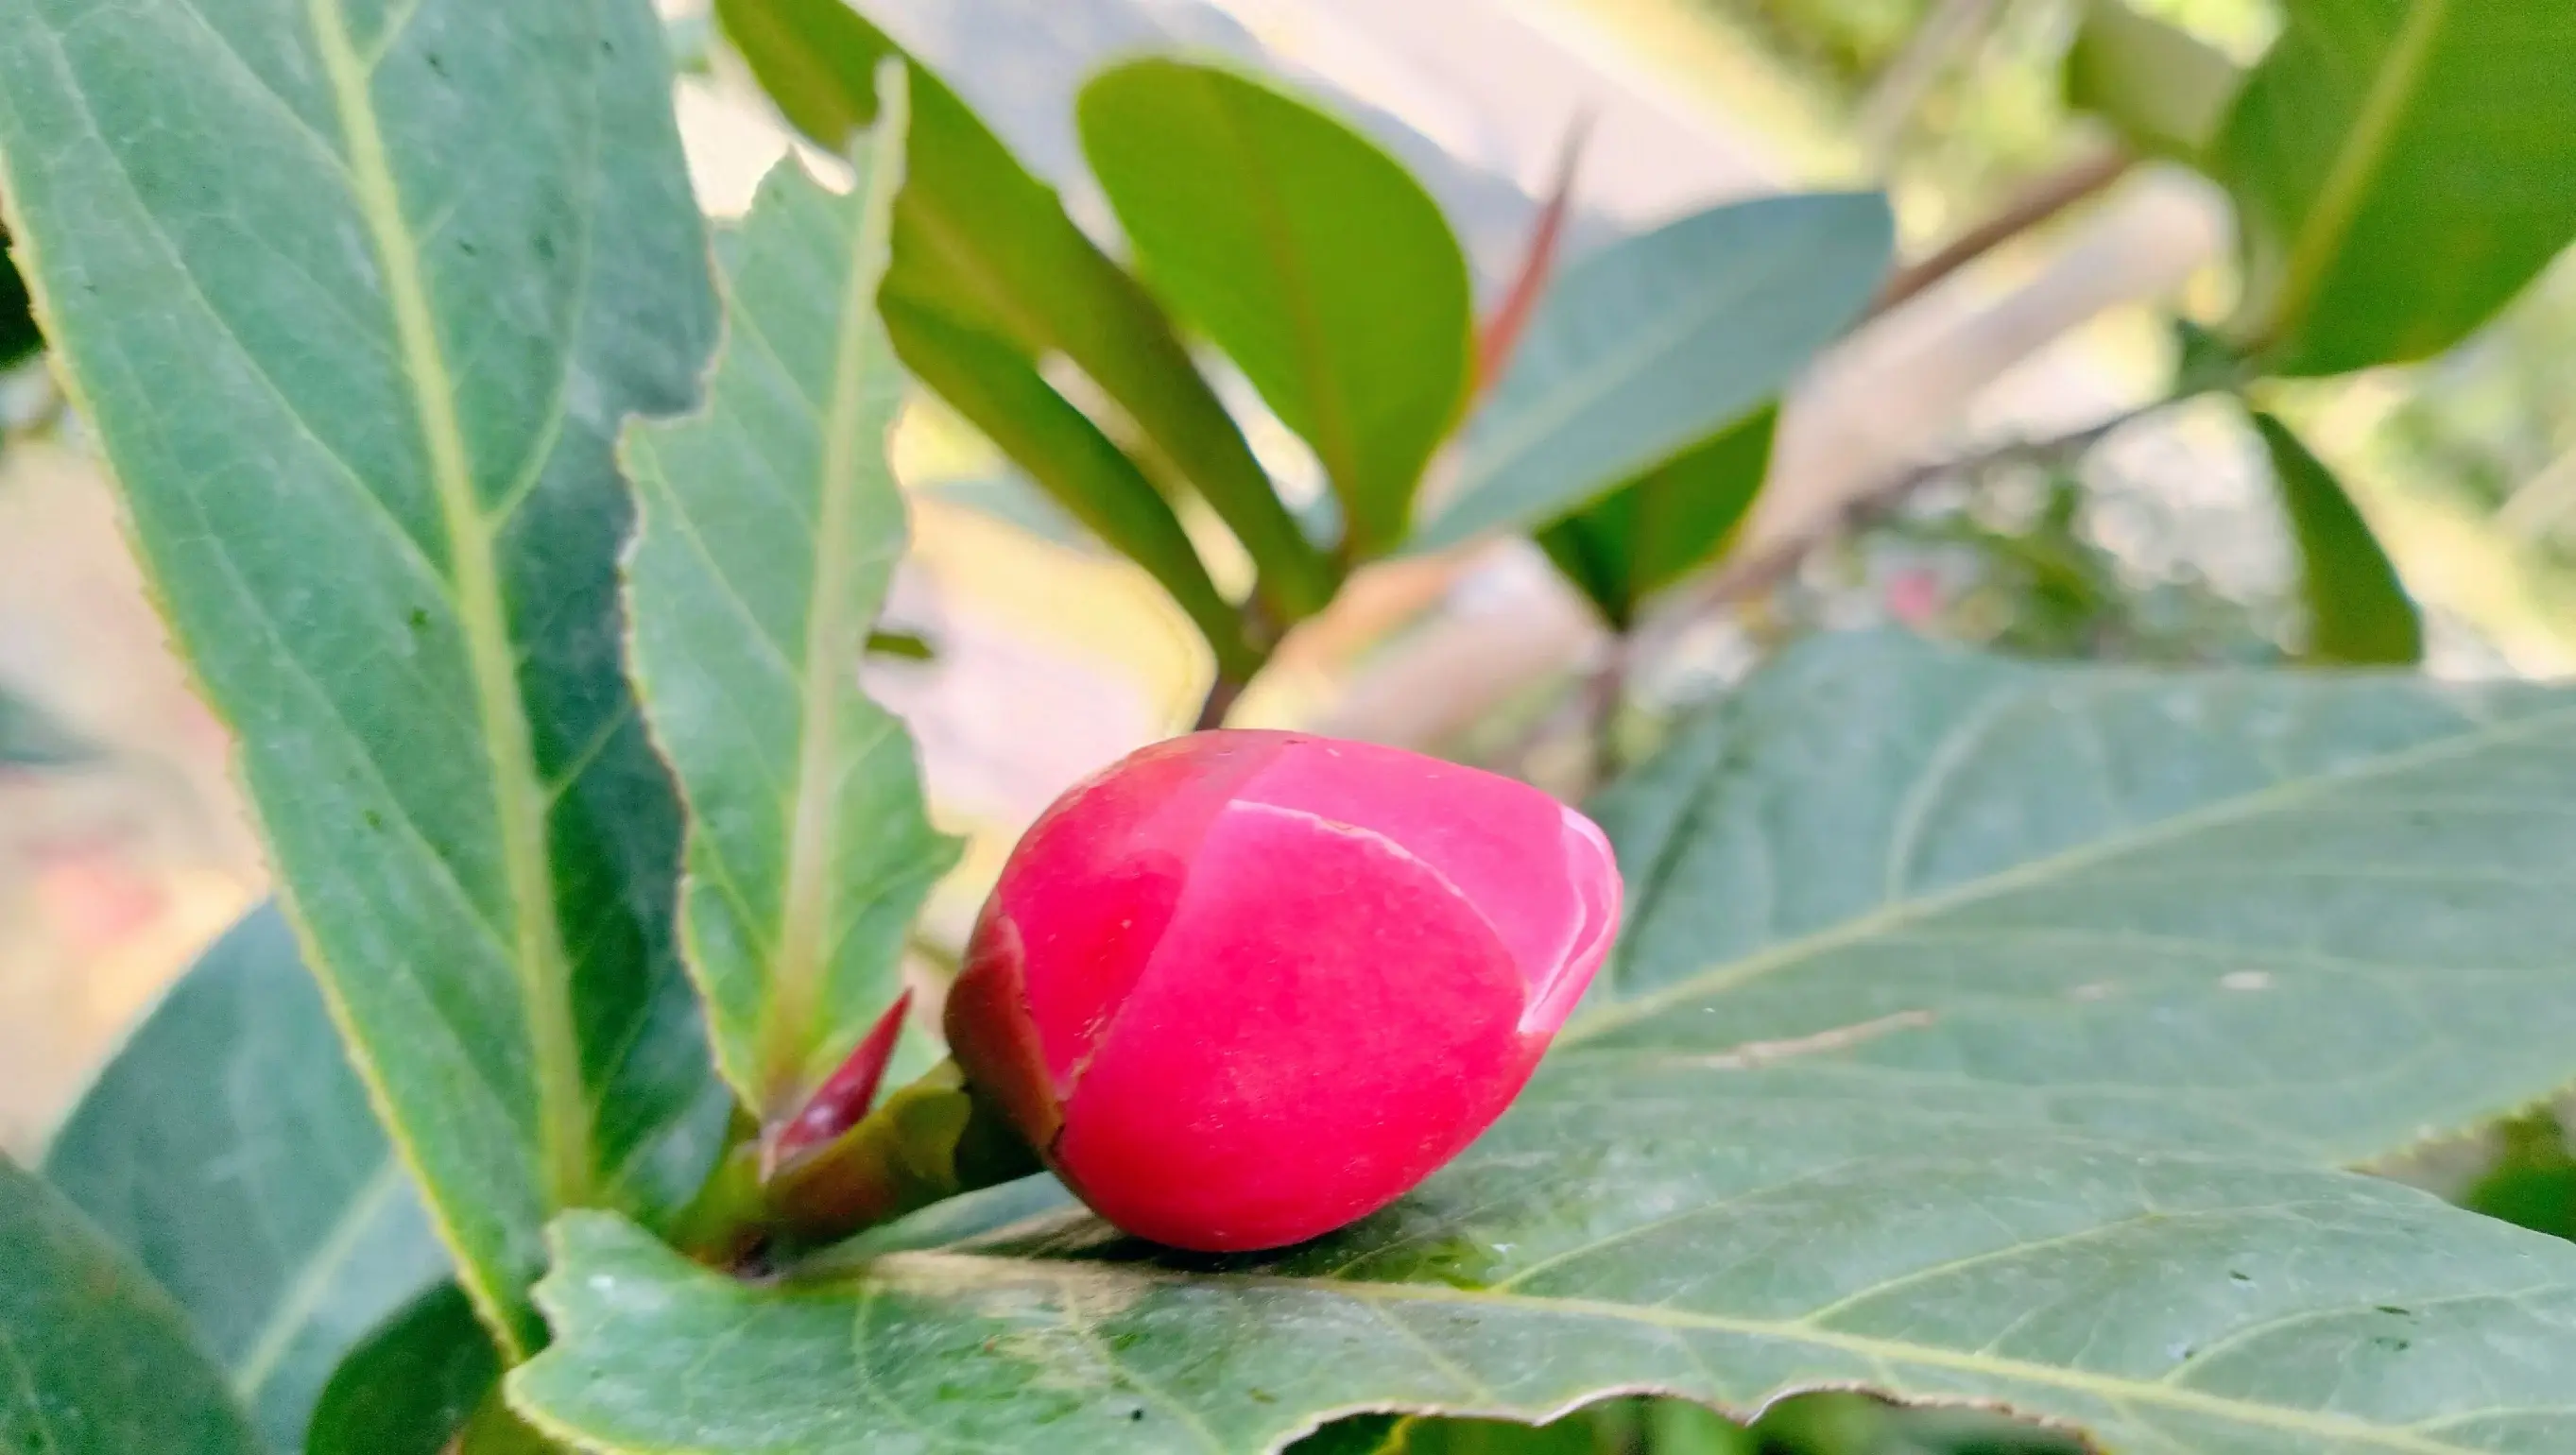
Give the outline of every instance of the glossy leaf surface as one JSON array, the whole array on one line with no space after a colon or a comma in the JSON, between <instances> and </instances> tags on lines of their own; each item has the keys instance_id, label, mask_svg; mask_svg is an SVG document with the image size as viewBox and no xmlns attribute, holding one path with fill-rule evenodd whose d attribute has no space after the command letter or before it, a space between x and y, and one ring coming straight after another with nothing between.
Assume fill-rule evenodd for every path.
<instances>
[{"instance_id":1,"label":"glossy leaf surface","mask_svg":"<svg viewBox=\"0 0 2576 1455\"><path fill-rule=\"evenodd\" d=\"M2248 79L2205 163L2235 198L2248 278L2237 327L2281 373L2326 374L2438 354L2484 322L2576 237L2576 46L2576 9L2556 0L2304 0L2285 9L2283 33Z\"/></svg>"},{"instance_id":2,"label":"glossy leaf surface","mask_svg":"<svg viewBox=\"0 0 2576 1455\"><path fill-rule=\"evenodd\" d=\"M1437 204L1400 164L1351 127L1265 84L1217 66L1149 58L1113 68L1086 83L1078 108L1084 151L1127 235L1141 271L1180 316L1232 357L1282 421L1313 448L1342 507L1348 555L1370 557L1403 537L1418 477L1454 421L1471 376L1472 322L1466 261Z\"/></svg>"}]
</instances>

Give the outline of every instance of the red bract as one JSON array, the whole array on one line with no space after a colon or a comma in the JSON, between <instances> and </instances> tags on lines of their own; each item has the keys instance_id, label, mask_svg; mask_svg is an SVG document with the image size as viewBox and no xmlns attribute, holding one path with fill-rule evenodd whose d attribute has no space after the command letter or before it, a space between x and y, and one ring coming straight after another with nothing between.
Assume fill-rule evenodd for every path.
<instances>
[{"instance_id":1,"label":"red bract","mask_svg":"<svg viewBox=\"0 0 2576 1455\"><path fill-rule=\"evenodd\" d=\"M1017 845L980 920L945 1015L951 1047L967 1074L1096 1212L1129 1232L1179 1247L1216 1251L1268 1248L1328 1232L1392 1202L1465 1147L1515 1096L1608 951L1618 917L1620 881L1607 841L1586 818L1513 780L1392 749L1289 733L1235 730L1199 733L1146 748L1069 791Z\"/></svg>"}]
</instances>

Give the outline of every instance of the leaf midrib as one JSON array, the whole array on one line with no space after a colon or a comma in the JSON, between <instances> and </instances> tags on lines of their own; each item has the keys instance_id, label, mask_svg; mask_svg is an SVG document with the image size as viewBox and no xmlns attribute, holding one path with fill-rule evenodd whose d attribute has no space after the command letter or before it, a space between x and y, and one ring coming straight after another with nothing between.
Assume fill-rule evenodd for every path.
<instances>
[{"instance_id":1,"label":"leaf midrib","mask_svg":"<svg viewBox=\"0 0 2576 1455\"><path fill-rule=\"evenodd\" d=\"M1353 537L1366 536L1361 506L1374 500L1374 481L1363 476L1355 426L1329 360L1330 348L1315 297L1315 282L1294 239L1293 229L1279 193L1278 169L1256 143L1218 77L1202 69L1193 78L1213 118L1249 175L1248 195L1264 251L1284 285L1279 291L1290 322L1297 370L1302 377L1316 435L1313 447L1353 518Z\"/></svg>"},{"instance_id":2,"label":"leaf midrib","mask_svg":"<svg viewBox=\"0 0 2576 1455\"><path fill-rule=\"evenodd\" d=\"M795 1114L804 1091L805 1055L816 1044L817 1008L833 937L828 922L840 844L838 785L848 766L839 760L844 713L865 629L853 630L850 576L870 555L856 549L855 520L872 360L880 368L891 362L890 346L870 347L878 333L874 295L884 270L894 198L902 180L908 108L900 91L881 95L858 231L847 267L818 481L817 540L800 677L800 739L793 783L786 888L781 901L778 959L759 1037L764 1120L775 1123Z\"/></svg>"},{"instance_id":3,"label":"leaf midrib","mask_svg":"<svg viewBox=\"0 0 2576 1455\"><path fill-rule=\"evenodd\" d=\"M579 1044L570 1001L570 967L554 910L556 895L544 824L544 790L522 693L496 552L497 521L480 502L420 257L402 210L399 189L374 109L369 75L351 40L342 0L308 0L308 15L347 146L352 195L375 248L449 549L450 581L486 749L511 920L513 969L519 983L536 1074L541 1186L550 1207L576 1207L591 1199L596 1180ZM517 1304L516 1290L489 1287L490 1271L462 1258L459 1273L487 1314ZM513 1361L526 1353L516 1318L490 1318Z\"/></svg>"},{"instance_id":4,"label":"leaf midrib","mask_svg":"<svg viewBox=\"0 0 2576 1455\"><path fill-rule=\"evenodd\" d=\"M2394 142L2398 123L2418 92L2434 42L2447 21L2453 0L2415 0L2370 88L2344 147L2340 150L2285 263L2282 284L2263 334L2267 341L2278 340L2298 328L2359 213L2364 197Z\"/></svg>"},{"instance_id":5,"label":"leaf midrib","mask_svg":"<svg viewBox=\"0 0 2576 1455\"><path fill-rule=\"evenodd\" d=\"M2154 821L2128 833L2092 840L1919 898L1888 903L1829 928L1775 944L1736 961L1718 964L1576 1019L1556 1039L1557 1049L1579 1045L1654 1016L1675 1004L1723 992L1826 953L1981 901L2047 884L2133 852L2259 816L2333 788L2420 768L2576 722L2575 706L2472 729L2344 767L2286 781Z\"/></svg>"},{"instance_id":6,"label":"leaf midrib","mask_svg":"<svg viewBox=\"0 0 2576 1455\"><path fill-rule=\"evenodd\" d=\"M1215 1286L1375 1301L1597 1318L1669 1330L1724 1333L1807 1345L1899 1365L1910 1364L2044 1385L2124 1404L2148 1404L2306 1435L2352 1441L2411 1455L2471 1455L2478 1448L2429 1439L2403 1428L2215 1395L2174 1385L1911 1342L1814 1328L1795 1320L1759 1319L1567 1297L1413 1284L1329 1280L1282 1275L1168 1270L1055 1263L968 1253L927 1251L890 1254L875 1261L862 1284L939 1295L959 1289L1036 1281L1054 1285L1069 1302L1074 1289L1089 1287L1129 1294L1158 1285L1204 1289Z\"/></svg>"}]
</instances>

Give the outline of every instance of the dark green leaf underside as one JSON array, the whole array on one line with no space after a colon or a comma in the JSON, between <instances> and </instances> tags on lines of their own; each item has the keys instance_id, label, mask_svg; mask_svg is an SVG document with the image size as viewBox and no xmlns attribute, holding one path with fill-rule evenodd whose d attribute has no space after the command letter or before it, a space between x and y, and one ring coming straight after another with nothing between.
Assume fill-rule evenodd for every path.
<instances>
[{"instance_id":1,"label":"dark green leaf underside","mask_svg":"<svg viewBox=\"0 0 2576 1455\"><path fill-rule=\"evenodd\" d=\"M2424 646L2421 617L2377 538L2336 475L2278 418L2258 410L2254 416L2299 553L2303 594L2309 617L2308 658L2326 663L2403 665L2421 661Z\"/></svg>"},{"instance_id":2,"label":"dark green leaf underside","mask_svg":"<svg viewBox=\"0 0 2576 1455\"><path fill-rule=\"evenodd\" d=\"M496 1387L501 1373L499 1356L463 1294L452 1284L439 1284L422 1294L355 1347L322 1391L302 1443L280 1442L279 1449L302 1449L305 1455L439 1455Z\"/></svg>"},{"instance_id":3,"label":"dark green leaf underside","mask_svg":"<svg viewBox=\"0 0 2576 1455\"><path fill-rule=\"evenodd\" d=\"M1536 540L1564 574L1596 604L1614 626L1626 627L1646 597L1720 557L1753 507L1768 471L1779 412L1777 402L1763 406L1725 431L1540 532Z\"/></svg>"}]
</instances>

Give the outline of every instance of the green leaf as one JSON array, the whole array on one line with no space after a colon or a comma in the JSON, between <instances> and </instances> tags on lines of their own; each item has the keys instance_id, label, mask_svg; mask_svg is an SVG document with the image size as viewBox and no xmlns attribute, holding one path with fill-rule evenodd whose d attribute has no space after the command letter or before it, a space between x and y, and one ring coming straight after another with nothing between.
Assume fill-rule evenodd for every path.
<instances>
[{"instance_id":1,"label":"green leaf","mask_svg":"<svg viewBox=\"0 0 2576 1455\"><path fill-rule=\"evenodd\" d=\"M496 1386L501 1373L499 1355L465 1295L453 1283L441 1283L423 1293L352 1350L322 1391L301 1444L280 1441L280 1449L302 1448L304 1455L440 1455Z\"/></svg>"},{"instance_id":2,"label":"green leaf","mask_svg":"<svg viewBox=\"0 0 2576 1455\"><path fill-rule=\"evenodd\" d=\"M1559 569L1596 604L1615 629L1626 630L1646 597L1720 557L1752 507L1767 474L1778 417L1777 402L1764 406L1718 435L1540 532L1536 539Z\"/></svg>"},{"instance_id":3,"label":"green leaf","mask_svg":"<svg viewBox=\"0 0 2576 1455\"><path fill-rule=\"evenodd\" d=\"M1351 1410L1417 1409L1536 1421L1612 1390L1665 1390L1744 1414L1790 1389L1862 1386L1908 1399L1990 1403L2089 1430L2106 1449L2272 1452L2557 1450L2576 1446L2576 1246L2492 1222L2401 1186L2335 1169L2529 1102L2569 1077L2576 1011L2564 970L2576 909L2556 868L2576 852L2576 691L2367 675L2138 672L2019 664L1872 635L1815 642L1773 666L1597 805L1631 886L1623 950L1515 1108L1459 1160L1391 1209L1317 1242L1257 1257L1168 1257L1072 1213L753 1287L702 1271L612 1217L568 1216L544 1298L561 1342L511 1378L517 1405L603 1451L1024 1448L1038 1429L1050 1451L1261 1451Z\"/></svg>"},{"instance_id":4,"label":"green leaf","mask_svg":"<svg viewBox=\"0 0 2576 1455\"><path fill-rule=\"evenodd\" d=\"M6 1158L0 1158L0 1364L11 1376L0 1382L0 1450L46 1455L263 1455L266 1450L225 1388L222 1375L194 1343L181 1310L82 1219L66 1200Z\"/></svg>"},{"instance_id":5,"label":"green leaf","mask_svg":"<svg viewBox=\"0 0 2576 1455\"><path fill-rule=\"evenodd\" d=\"M2471 1210L2527 1228L2576 1240L2576 1151L2555 1112L2545 1108L2508 1122L2499 1129L2501 1146L2496 1162L2458 1196L2457 1202Z\"/></svg>"},{"instance_id":6,"label":"green leaf","mask_svg":"<svg viewBox=\"0 0 2576 1455\"><path fill-rule=\"evenodd\" d=\"M2309 614L2309 661L2362 665L2400 665L2420 663L2424 651L2421 617L2384 550L2334 474L2288 427L2267 412L2255 411L2252 417L2264 443L2301 558L2303 595Z\"/></svg>"},{"instance_id":7,"label":"green leaf","mask_svg":"<svg viewBox=\"0 0 2576 1455\"><path fill-rule=\"evenodd\" d=\"M1014 461L1078 522L1152 574L1196 625L1222 666L1246 675L1257 656L1234 607L1220 595L1175 512L1136 466L1093 422L1045 381L1036 366L1004 339L972 329L908 299L887 295L881 302L882 317L898 352L913 373Z\"/></svg>"},{"instance_id":8,"label":"green leaf","mask_svg":"<svg viewBox=\"0 0 2576 1455\"><path fill-rule=\"evenodd\" d=\"M2229 58L2180 27L2138 13L2124 0L2086 0L2066 61L2065 86L2069 106L2101 115L2140 151L2191 160L2198 158L2216 134L2244 80L2244 71Z\"/></svg>"},{"instance_id":9,"label":"green leaf","mask_svg":"<svg viewBox=\"0 0 2576 1455\"><path fill-rule=\"evenodd\" d=\"M885 446L901 401L902 375L873 304L885 263L892 198L902 179L903 105L895 98L858 160L854 191L835 197L789 159L766 178L725 270L729 331L700 416L629 426L622 456L640 497L640 527L628 570L639 696L690 808L681 932L707 1005L718 1062L746 1105L773 1127L792 1117L900 992L903 935L931 886L955 861L958 847L928 824L914 745L900 720L862 693L855 670L905 544L905 506Z\"/></svg>"},{"instance_id":10,"label":"green leaf","mask_svg":"<svg viewBox=\"0 0 2576 1455\"><path fill-rule=\"evenodd\" d=\"M1028 172L949 88L918 63L911 64L907 186L898 200L886 296L1006 344L1031 368L1050 353L1062 353L1112 401L1139 437L1121 441L1158 481L1172 475L1193 485L1235 534L1260 571L1259 593L1278 622L1293 622L1321 608L1336 587L1331 563L1300 534L1247 443L1151 298L1072 223L1055 194ZM875 70L882 59L904 53L881 31L838 0L716 0L719 20L747 63L793 124L829 149L840 151L876 114ZM926 381L941 371L938 361L917 357L898 326L898 352ZM1018 463L1054 488L1043 459L1014 454ZM1059 496L1080 514L1082 502Z\"/></svg>"},{"instance_id":11,"label":"green leaf","mask_svg":"<svg viewBox=\"0 0 2576 1455\"><path fill-rule=\"evenodd\" d=\"M2327 374L2439 354L2480 325L2576 237L2576 8L2559 0L2306 0L2285 10L2284 32L2247 82L2210 154L2207 168L2234 196L2247 271L2235 333L2261 347L2270 366L2289 375Z\"/></svg>"},{"instance_id":12,"label":"green leaf","mask_svg":"<svg viewBox=\"0 0 2576 1455\"><path fill-rule=\"evenodd\" d=\"M1348 522L1345 556L1372 557L1403 538L1419 476L1456 417L1471 379L1473 323L1466 260L1436 203L1400 164L1345 124L1258 81L1212 66L1149 58L1113 68L1086 83L1077 106L1085 157L1120 219L1145 277L1182 317L1233 358L1280 419L1314 449Z\"/></svg>"},{"instance_id":13,"label":"green leaf","mask_svg":"<svg viewBox=\"0 0 2576 1455\"><path fill-rule=\"evenodd\" d=\"M343 1354L395 1308L446 1276L449 1263L342 1050L324 1004L279 913L262 907L209 948L117 1054L54 1139L45 1163L46 1177L178 1301L272 1447L297 1449L318 1394Z\"/></svg>"},{"instance_id":14,"label":"green leaf","mask_svg":"<svg viewBox=\"0 0 2576 1455\"><path fill-rule=\"evenodd\" d=\"M389 7L338 0L138 0L104 26L90 0L0 0L0 185L61 366L120 483L131 531L179 645L240 745L240 762L307 953L469 1291L513 1357L542 1341L524 1286L542 1264L547 1214L574 1205L664 1206L702 1175L722 1106L669 927L679 816L624 684L615 564L631 511L610 451L622 415L685 407L715 333L705 240L681 163L659 26L643 0L576 0L501 8L458 0Z\"/></svg>"},{"instance_id":15,"label":"green leaf","mask_svg":"<svg viewBox=\"0 0 2576 1455\"><path fill-rule=\"evenodd\" d=\"M1508 372L1466 428L1463 478L1414 543L1417 549L1441 549L1491 531L1541 528L1721 434L1784 387L1816 353L1856 319L1883 280L1892 254L1892 220L1879 194L1817 194L1766 198L1712 208L1579 260L1546 297Z\"/></svg>"}]
</instances>

